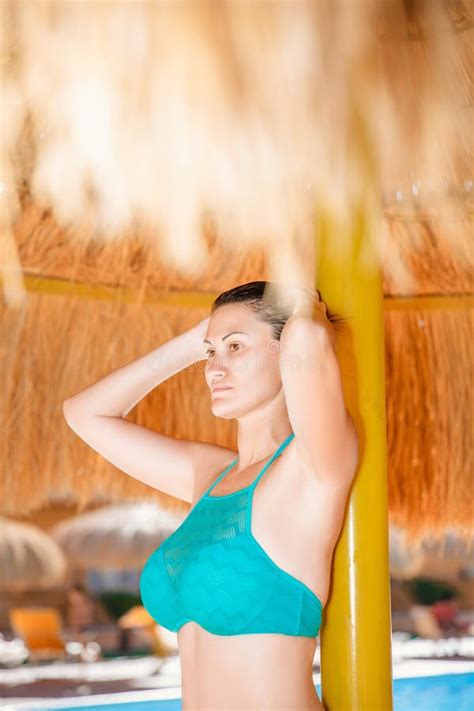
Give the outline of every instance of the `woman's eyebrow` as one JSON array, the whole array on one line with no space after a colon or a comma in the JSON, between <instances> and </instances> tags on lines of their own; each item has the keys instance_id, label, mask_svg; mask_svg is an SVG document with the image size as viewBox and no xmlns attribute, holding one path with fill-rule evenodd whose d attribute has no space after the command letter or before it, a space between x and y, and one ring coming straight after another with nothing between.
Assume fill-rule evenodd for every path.
<instances>
[{"instance_id":1,"label":"woman's eyebrow","mask_svg":"<svg viewBox=\"0 0 474 711\"><path fill-rule=\"evenodd\" d=\"M247 333L239 331L235 331L228 334L222 338L223 342L225 340L232 335L237 334L249 335ZM205 338L202 342L211 344L212 342L206 339Z\"/></svg>"}]
</instances>

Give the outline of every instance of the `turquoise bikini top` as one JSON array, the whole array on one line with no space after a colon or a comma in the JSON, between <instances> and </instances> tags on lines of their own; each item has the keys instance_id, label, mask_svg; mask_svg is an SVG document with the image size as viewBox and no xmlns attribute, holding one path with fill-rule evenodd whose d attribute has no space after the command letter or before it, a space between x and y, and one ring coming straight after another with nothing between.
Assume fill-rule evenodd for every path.
<instances>
[{"instance_id":1,"label":"turquoise bikini top","mask_svg":"<svg viewBox=\"0 0 474 711\"><path fill-rule=\"evenodd\" d=\"M258 482L270 465L282 452L295 434L291 433L279 447L251 484L235 492L219 496L211 496L210 492L235 464L238 457L229 465L204 493L182 523L148 558L140 575L140 593L144 607L157 623L176 633L186 622L193 621L212 634L226 635L273 633L295 636L316 637L319 632L323 606L320 600L308 586L276 565L252 534L251 521L253 493Z\"/></svg>"}]
</instances>

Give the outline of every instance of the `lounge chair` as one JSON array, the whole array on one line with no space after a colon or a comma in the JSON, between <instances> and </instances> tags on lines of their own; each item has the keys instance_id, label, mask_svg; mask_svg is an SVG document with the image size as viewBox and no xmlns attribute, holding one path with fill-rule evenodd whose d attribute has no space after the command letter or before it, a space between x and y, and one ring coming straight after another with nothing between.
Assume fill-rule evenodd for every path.
<instances>
[{"instance_id":1,"label":"lounge chair","mask_svg":"<svg viewBox=\"0 0 474 711\"><path fill-rule=\"evenodd\" d=\"M142 605L137 605L133 607L118 620L118 626L122 629L141 628L146 632L152 645L152 653L160 658L169 656L177 651L176 635L163 628L153 619Z\"/></svg>"},{"instance_id":2,"label":"lounge chair","mask_svg":"<svg viewBox=\"0 0 474 711\"><path fill-rule=\"evenodd\" d=\"M11 608L9 612L10 625L15 634L21 637L29 651L31 661L37 661L47 659L66 659L66 644L61 635L63 623L59 612L54 607L28 607L26 608Z\"/></svg>"}]
</instances>

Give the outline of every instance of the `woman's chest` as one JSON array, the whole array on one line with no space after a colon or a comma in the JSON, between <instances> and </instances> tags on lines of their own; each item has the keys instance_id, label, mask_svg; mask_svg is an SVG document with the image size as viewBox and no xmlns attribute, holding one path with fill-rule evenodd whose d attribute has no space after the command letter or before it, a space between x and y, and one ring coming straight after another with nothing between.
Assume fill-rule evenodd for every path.
<instances>
[{"instance_id":1,"label":"woman's chest","mask_svg":"<svg viewBox=\"0 0 474 711\"><path fill-rule=\"evenodd\" d=\"M247 486L224 495L205 494L192 509L187 518L158 551L155 572L159 569L162 579L161 589L166 590L168 606L161 605L161 621L171 629L178 630L189 623L197 623L198 628L217 636L231 637L244 634L271 633L309 638L318 636L329 583L332 548L340 514L329 491L288 457L285 462L274 466L271 477L262 480L257 487Z\"/></svg>"}]
</instances>

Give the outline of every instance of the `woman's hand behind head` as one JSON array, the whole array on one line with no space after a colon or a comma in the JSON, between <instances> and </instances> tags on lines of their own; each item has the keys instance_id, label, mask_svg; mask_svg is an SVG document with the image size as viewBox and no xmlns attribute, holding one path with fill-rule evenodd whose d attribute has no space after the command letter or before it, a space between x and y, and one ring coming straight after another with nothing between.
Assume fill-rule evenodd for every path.
<instances>
[{"instance_id":1,"label":"woman's hand behind head","mask_svg":"<svg viewBox=\"0 0 474 711\"><path fill-rule=\"evenodd\" d=\"M191 346L196 354L196 360L202 360L206 358L206 350L207 346L202 342L206 336L210 319L210 315L199 322L188 331L191 342Z\"/></svg>"},{"instance_id":2,"label":"woman's hand behind head","mask_svg":"<svg viewBox=\"0 0 474 711\"><path fill-rule=\"evenodd\" d=\"M299 287L292 287L289 291L291 297L294 301L292 317L301 316L308 318L317 323L327 332L332 346L335 347L335 330L334 326L328 318L327 313L327 305L321 299L319 291L312 291Z\"/></svg>"}]
</instances>

